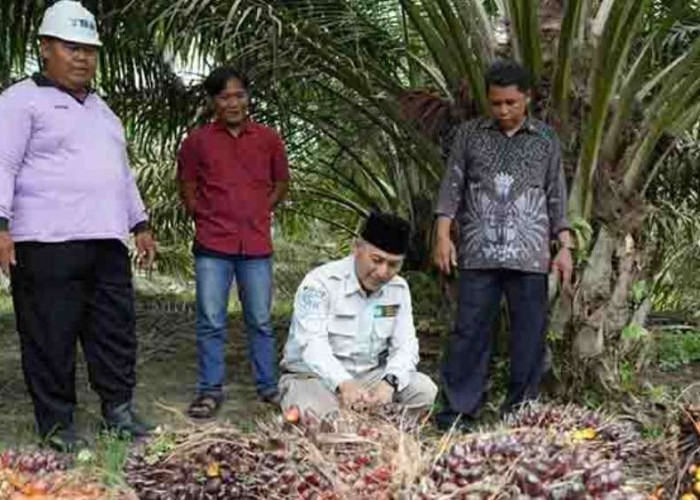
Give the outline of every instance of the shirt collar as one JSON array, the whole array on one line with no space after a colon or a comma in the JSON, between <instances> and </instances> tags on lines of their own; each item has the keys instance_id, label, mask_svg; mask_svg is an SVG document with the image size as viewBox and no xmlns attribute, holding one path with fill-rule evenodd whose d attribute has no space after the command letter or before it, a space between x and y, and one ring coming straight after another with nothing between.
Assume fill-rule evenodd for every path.
<instances>
[{"instance_id":1,"label":"shirt collar","mask_svg":"<svg viewBox=\"0 0 700 500\"><path fill-rule=\"evenodd\" d=\"M522 130L529 133L538 134L539 130L535 122L528 115L525 119L520 129L515 133L520 133ZM496 130L500 131L500 125L498 121L494 118L486 118L480 123L480 128L485 129Z\"/></svg>"},{"instance_id":2,"label":"shirt collar","mask_svg":"<svg viewBox=\"0 0 700 500\"><path fill-rule=\"evenodd\" d=\"M347 257L343 271L344 285L344 291L346 296L350 296L357 293L364 297L370 296L362 287L357 276L356 269L356 263L353 255ZM370 297L382 297L385 285L378 290L372 293Z\"/></svg>"},{"instance_id":3,"label":"shirt collar","mask_svg":"<svg viewBox=\"0 0 700 500\"><path fill-rule=\"evenodd\" d=\"M239 136L253 132L255 127L255 123L252 119L247 119L245 123L241 127L240 131ZM220 130L225 132L229 135L231 135L228 128L224 122L218 120L214 120L213 125L215 129Z\"/></svg>"},{"instance_id":4,"label":"shirt collar","mask_svg":"<svg viewBox=\"0 0 700 500\"><path fill-rule=\"evenodd\" d=\"M63 86L59 84L47 76L39 72L35 72L31 78L38 87L51 87L61 91L67 94L73 98L81 104L84 104L87 99L94 91L91 87L87 87L86 90L87 91L85 99L81 99L76 96Z\"/></svg>"}]
</instances>

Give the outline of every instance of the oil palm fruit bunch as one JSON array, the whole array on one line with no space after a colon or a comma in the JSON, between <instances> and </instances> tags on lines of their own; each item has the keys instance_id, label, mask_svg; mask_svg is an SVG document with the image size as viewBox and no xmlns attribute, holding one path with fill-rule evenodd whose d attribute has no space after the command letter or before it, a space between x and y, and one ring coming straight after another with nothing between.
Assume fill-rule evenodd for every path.
<instances>
[{"instance_id":1,"label":"oil palm fruit bunch","mask_svg":"<svg viewBox=\"0 0 700 500\"><path fill-rule=\"evenodd\" d=\"M309 466L296 466L297 460L284 450L266 450L249 444L245 447L229 442L219 442L211 445L193 454L161 459L155 462L140 454L132 455L125 468L127 481L141 500L191 500L287 498L335 500L332 494L332 485Z\"/></svg>"},{"instance_id":2,"label":"oil palm fruit bunch","mask_svg":"<svg viewBox=\"0 0 700 500\"><path fill-rule=\"evenodd\" d=\"M691 462L689 466L685 467L681 472L678 479L670 482L665 486L659 486L650 497L650 500L664 500L672 498L677 490L683 500L696 500L700 499L700 459L695 462Z\"/></svg>"},{"instance_id":3,"label":"oil palm fruit bunch","mask_svg":"<svg viewBox=\"0 0 700 500\"><path fill-rule=\"evenodd\" d=\"M644 451L645 443L640 433L632 423L612 418L599 411L593 411L574 405L554 405L534 402L524 405L517 411L507 416L505 420L507 425L512 428L533 428L550 429L560 432L569 432L582 439L594 439L604 442L608 450L609 457L618 460L626 460L631 457L639 456Z\"/></svg>"},{"instance_id":4,"label":"oil palm fruit bunch","mask_svg":"<svg viewBox=\"0 0 700 500\"><path fill-rule=\"evenodd\" d=\"M67 455L58 453L50 449L19 450L7 449L0 454L0 469L10 469L19 472L34 475L50 474L59 471L67 470L72 464L72 459Z\"/></svg>"},{"instance_id":5,"label":"oil palm fruit bunch","mask_svg":"<svg viewBox=\"0 0 700 500\"><path fill-rule=\"evenodd\" d=\"M610 459L588 444L572 445L569 433L554 433L545 429L522 429L515 431L479 435L467 441L454 444L436 463L431 472L431 476L435 489L443 494L454 494L460 491L477 490L479 485L496 485L507 482L504 488L512 492L512 497L525 499L584 500L593 498L610 500L634 498L634 494L625 489L622 462Z\"/></svg>"}]
</instances>

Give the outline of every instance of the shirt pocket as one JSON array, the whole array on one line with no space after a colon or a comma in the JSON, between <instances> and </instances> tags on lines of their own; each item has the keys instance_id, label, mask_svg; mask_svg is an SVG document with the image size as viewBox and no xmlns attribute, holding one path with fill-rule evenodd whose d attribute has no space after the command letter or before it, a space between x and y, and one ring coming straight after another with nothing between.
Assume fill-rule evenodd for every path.
<instances>
[{"instance_id":1,"label":"shirt pocket","mask_svg":"<svg viewBox=\"0 0 700 500\"><path fill-rule=\"evenodd\" d=\"M393 334L396 321L394 317L388 317L384 318L379 318L375 319L374 324L374 328L376 336L381 339L386 339L390 338Z\"/></svg>"},{"instance_id":2,"label":"shirt pocket","mask_svg":"<svg viewBox=\"0 0 700 500\"><path fill-rule=\"evenodd\" d=\"M374 320L374 332L372 344L371 355L375 358L388 352L391 344L391 339L394 334L394 332L396 321L394 317L387 318L379 318Z\"/></svg>"},{"instance_id":3,"label":"shirt pocket","mask_svg":"<svg viewBox=\"0 0 700 500\"><path fill-rule=\"evenodd\" d=\"M500 149L495 139L487 134L477 134L468 142L465 157L465 181L474 184L479 184L490 177Z\"/></svg>"},{"instance_id":4,"label":"shirt pocket","mask_svg":"<svg viewBox=\"0 0 700 500\"><path fill-rule=\"evenodd\" d=\"M334 316L330 321L328 326L329 336L329 342L333 352L337 357L346 358L351 357L355 348L357 325L358 320L356 316Z\"/></svg>"},{"instance_id":5,"label":"shirt pocket","mask_svg":"<svg viewBox=\"0 0 700 500\"><path fill-rule=\"evenodd\" d=\"M251 183L257 186L266 188L270 186L272 181L272 158L269 151L260 145L252 148L246 158L245 165L246 176Z\"/></svg>"}]
</instances>

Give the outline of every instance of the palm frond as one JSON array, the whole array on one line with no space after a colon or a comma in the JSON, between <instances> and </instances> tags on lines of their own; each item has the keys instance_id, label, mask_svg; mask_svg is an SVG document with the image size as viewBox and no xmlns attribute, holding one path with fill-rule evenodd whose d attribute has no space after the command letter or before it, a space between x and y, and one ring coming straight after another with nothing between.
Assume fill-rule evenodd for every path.
<instances>
[{"instance_id":1,"label":"palm frond","mask_svg":"<svg viewBox=\"0 0 700 500\"><path fill-rule=\"evenodd\" d=\"M511 39L515 53L520 61L529 69L533 76L535 84L539 83L542 72L542 52L538 10L539 2L532 0L507 0L507 10L512 33Z\"/></svg>"},{"instance_id":2,"label":"palm frond","mask_svg":"<svg viewBox=\"0 0 700 500\"><path fill-rule=\"evenodd\" d=\"M643 131L639 138L630 148L630 159L627 163L623 183L624 192L628 195L637 188L638 184L659 140L664 133L679 136L697 123L700 118L700 60L700 38L698 38L683 60L672 69L647 110L647 118L644 124Z\"/></svg>"},{"instance_id":3,"label":"palm frond","mask_svg":"<svg viewBox=\"0 0 700 500\"><path fill-rule=\"evenodd\" d=\"M590 218L593 201L593 187L602 141L611 107L611 103L618 88L623 69L626 67L629 54L650 2L646 0L638 2L628 2L624 0L613 0L608 4L606 0L599 9L610 8L609 12L603 17L599 11L599 18L605 19L601 39L596 48L594 67L591 79L591 109L585 120L583 140L570 200L570 211L575 217Z\"/></svg>"},{"instance_id":4,"label":"palm frond","mask_svg":"<svg viewBox=\"0 0 700 500\"><path fill-rule=\"evenodd\" d=\"M570 116L569 102L572 83L572 69L576 46L582 24L583 14L586 10L586 4L588 0L572 0L566 1L558 46L558 52L552 86L552 99L554 111L557 118L560 130L563 134L568 135Z\"/></svg>"}]
</instances>

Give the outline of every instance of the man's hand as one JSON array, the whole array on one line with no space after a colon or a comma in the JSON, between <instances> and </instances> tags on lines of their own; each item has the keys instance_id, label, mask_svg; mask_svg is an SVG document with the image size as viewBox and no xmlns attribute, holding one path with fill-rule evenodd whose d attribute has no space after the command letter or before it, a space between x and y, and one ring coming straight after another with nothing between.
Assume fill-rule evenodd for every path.
<instances>
[{"instance_id":1,"label":"man's hand","mask_svg":"<svg viewBox=\"0 0 700 500\"><path fill-rule=\"evenodd\" d=\"M344 382L343 382L338 386L339 400L342 407L350 407L366 399L366 394L361 385L356 380L349 380Z\"/></svg>"},{"instance_id":2,"label":"man's hand","mask_svg":"<svg viewBox=\"0 0 700 500\"><path fill-rule=\"evenodd\" d=\"M143 269L151 269L152 266L155 259L156 247L156 243L150 230L144 230L138 232L135 236L135 243L137 254L137 265Z\"/></svg>"},{"instance_id":3,"label":"man's hand","mask_svg":"<svg viewBox=\"0 0 700 500\"><path fill-rule=\"evenodd\" d=\"M392 402L395 392L394 387L382 379L375 387L365 398L365 402L371 406L379 406L388 404Z\"/></svg>"},{"instance_id":4,"label":"man's hand","mask_svg":"<svg viewBox=\"0 0 700 500\"><path fill-rule=\"evenodd\" d=\"M196 208L196 197L197 185L196 181L178 181L178 189L182 203L183 203L185 210L190 217L194 217Z\"/></svg>"},{"instance_id":5,"label":"man's hand","mask_svg":"<svg viewBox=\"0 0 700 500\"><path fill-rule=\"evenodd\" d=\"M573 267L573 260L570 249L566 247L562 247L557 254L552 263L552 269L560 281L562 286L562 290L569 296L573 295L572 281Z\"/></svg>"},{"instance_id":6,"label":"man's hand","mask_svg":"<svg viewBox=\"0 0 700 500\"><path fill-rule=\"evenodd\" d=\"M443 274L450 274L457 265L457 260L456 256L457 254L455 244L449 239L437 239L434 252L434 263Z\"/></svg>"},{"instance_id":7,"label":"man's hand","mask_svg":"<svg viewBox=\"0 0 700 500\"><path fill-rule=\"evenodd\" d=\"M5 274L9 276L10 272L10 267L16 265L15 247L9 231L0 231L0 267Z\"/></svg>"},{"instance_id":8,"label":"man's hand","mask_svg":"<svg viewBox=\"0 0 700 500\"><path fill-rule=\"evenodd\" d=\"M289 181L277 181L274 183L274 187L270 197L270 205L273 211L275 210L281 201L282 202L286 197L288 192L289 186Z\"/></svg>"},{"instance_id":9,"label":"man's hand","mask_svg":"<svg viewBox=\"0 0 700 500\"><path fill-rule=\"evenodd\" d=\"M456 248L451 239L450 230L452 222L451 218L440 216L437 221L437 231L433 258L435 264L442 273L447 274L451 274L452 270L457 266L457 253Z\"/></svg>"}]
</instances>

